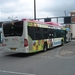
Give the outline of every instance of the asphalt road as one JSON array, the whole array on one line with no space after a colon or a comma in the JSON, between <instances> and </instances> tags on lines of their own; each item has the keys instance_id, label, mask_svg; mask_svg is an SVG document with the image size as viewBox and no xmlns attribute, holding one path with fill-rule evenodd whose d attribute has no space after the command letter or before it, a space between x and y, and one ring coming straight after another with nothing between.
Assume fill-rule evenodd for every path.
<instances>
[{"instance_id":1,"label":"asphalt road","mask_svg":"<svg viewBox=\"0 0 75 75\"><path fill-rule=\"evenodd\" d=\"M64 45L64 46L57 47L53 49L49 50L45 52L41 52L33 54L11 54L11 55L3 53L2 48L1 46L0 49L0 75L75 75L75 41L73 41L69 43Z\"/></svg>"}]
</instances>

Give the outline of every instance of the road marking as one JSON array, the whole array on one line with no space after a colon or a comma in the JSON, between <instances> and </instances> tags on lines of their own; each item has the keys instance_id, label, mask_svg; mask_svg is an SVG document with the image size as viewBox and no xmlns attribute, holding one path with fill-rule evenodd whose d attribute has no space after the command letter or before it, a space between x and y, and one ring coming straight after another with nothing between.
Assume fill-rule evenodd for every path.
<instances>
[{"instance_id":1,"label":"road marking","mask_svg":"<svg viewBox=\"0 0 75 75\"><path fill-rule=\"evenodd\" d=\"M24 75L36 75L36 74L24 73L18 72L14 72L10 71L0 70L0 72L5 73L16 74L21 75L19 74Z\"/></svg>"}]
</instances>

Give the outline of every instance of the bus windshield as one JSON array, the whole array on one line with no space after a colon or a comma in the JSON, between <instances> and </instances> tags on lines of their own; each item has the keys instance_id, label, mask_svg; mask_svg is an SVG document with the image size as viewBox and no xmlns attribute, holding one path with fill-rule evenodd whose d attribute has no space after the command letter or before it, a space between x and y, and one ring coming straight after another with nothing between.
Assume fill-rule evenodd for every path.
<instances>
[{"instance_id":1,"label":"bus windshield","mask_svg":"<svg viewBox=\"0 0 75 75\"><path fill-rule=\"evenodd\" d=\"M23 30L23 21L20 21L16 22L9 22L3 23L3 32L5 37L9 37L8 36L10 37L13 36L22 36Z\"/></svg>"}]
</instances>

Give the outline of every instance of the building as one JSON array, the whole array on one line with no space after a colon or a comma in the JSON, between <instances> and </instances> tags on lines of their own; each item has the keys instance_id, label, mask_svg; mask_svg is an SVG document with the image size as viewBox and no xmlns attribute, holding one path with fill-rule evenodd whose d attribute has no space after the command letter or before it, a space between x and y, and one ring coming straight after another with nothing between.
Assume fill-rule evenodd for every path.
<instances>
[{"instance_id":1,"label":"building","mask_svg":"<svg viewBox=\"0 0 75 75\"><path fill-rule=\"evenodd\" d=\"M73 12L70 12L70 16L74 16L71 18L71 23L74 23L72 24L66 24L66 27L70 28L72 33L72 38L74 38L75 40L75 16L74 18L75 14L75 11L71 11Z\"/></svg>"},{"instance_id":2,"label":"building","mask_svg":"<svg viewBox=\"0 0 75 75\"><path fill-rule=\"evenodd\" d=\"M75 17L72 17L71 20L72 23L74 23L70 25L70 27L72 34L72 38L75 38ZM75 16L75 11L72 11L70 14L71 16Z\"/></svg>"}]
</instances>

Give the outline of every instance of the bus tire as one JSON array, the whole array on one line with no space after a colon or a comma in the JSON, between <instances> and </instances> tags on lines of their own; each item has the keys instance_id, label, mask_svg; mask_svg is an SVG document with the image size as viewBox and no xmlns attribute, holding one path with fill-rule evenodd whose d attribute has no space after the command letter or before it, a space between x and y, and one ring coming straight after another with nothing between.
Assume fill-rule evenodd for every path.
<instances>
[{"instance_id":1,"label":"bus tire","mask_svg":"<svg viewBox=\"0 0 75 75\"><path fill-rule=\"evenodd\" d=\"M47 42L45 42L44 45L43 50L44 52L47 51Z\"/></svg>"},{"instance_id":2,"label":"bus tire","mask_svg":"<svg viewBox=\"0 0 75 75\"><path fill-rule=\"evenodd\" d=\"M61 46L65 45L64 44L64 41L62 39L61 41Z\"/></svg>"}]
</instances>

